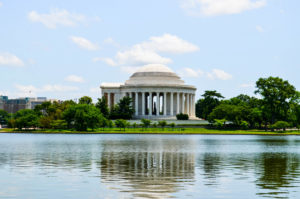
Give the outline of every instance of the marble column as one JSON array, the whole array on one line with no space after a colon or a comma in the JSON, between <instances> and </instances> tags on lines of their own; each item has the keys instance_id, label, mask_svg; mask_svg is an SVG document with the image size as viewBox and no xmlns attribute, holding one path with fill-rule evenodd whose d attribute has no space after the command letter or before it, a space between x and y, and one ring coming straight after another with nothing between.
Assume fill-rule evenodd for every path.
<instances>
[{"instance_id":1,"label":"marble column","mask_svg":"<svg viewBox=\"0 0 300 199\"><path fill-rule=\"evenodd\" d=\"M160 105L159 92L157 92L156 95L157 96L156 99L156 115L158 116L160 111L159 108L160 110Z\"/></svg>"},{"instance_id":2,"label":"marble column","mask_svg":"<svg viewBox=\"0 0 300 199\"><path fill-rule=\"evenodd\" d=\"M152 92L149 92L149 114L151 117L152 113L152 103L153 105L152 96Z\"/></svg>"},{"instance_id":3,"label":"marble column","mask_svg":"<svg viewBox=\"0 0 300 199\"><path fill-rule=\"evenodd\" d=\"M179 94L177 91L177 108L176 113L179 114L180 112L180 104L179 106L180 102Z\"/></svg>"},{"instance_id":4,"label":"marble column","mask_svg":"<svg viewBox=\"0 0 300 199\"><path fill-rule=\"evenodd\" d=\"M173 113L173 94L171 91L170 96L170 107L171 105L170 110L170 114L172 117Z\"/></svg>"},{"instance_id":5,"label":"marble column","mask_svg":"<svg viewBox=\"0 0 300 199\"><path fill-rule=\"evenodd\" d=\"M185 111L185 106L184 93L182 93L182 111L183 115Z\"/></svg>"},{"instance_id":6,"label":"marble column","mask_svg":"<svg viewBox=\"0 0 300 199\"><path fill-rule=\"evenodd\" d=\"M167 114L167 107L166 102L167 104L167 94L168 93L164 92L164 95L163 100L164 98L163 107L163 113L165 117Z\"/></svg>"},{"instance_id":7,"label":"marble column","mask_svg":"<svg viewBox=\"0 0 300 199\"><path fill-rule=\"evenodd\" d=\"M135 114L137 117L138 113L138 92L135 92Z\"/></svg>"},{"instance_id":8,"label":"marble column","mask_svg":"<svg viewBox=\"0 0 300 199\"><path fill-rule=\"evenodd\" d=\"M145 115L145 92L142 92L142 115Z\"/></svg>"},{"instance_id":9,"label":"marble column","mask_svg":"<svg viewBox=\"0 0 300 199\"><path fill-rule=\"evenodd\" d=\"M108 98L107 99L109 111L111 108L111 100L110 96L111 98L110 93L107 93Z\"/></svg>"},{"instance_id":10,"label":"marble column","mask_svg":"<svg viewBox=\"0 0 300 199\"><path fill-rule=\"evenodd\" d=\"M189 116L190 114L190 107L189 109L190 102L189 93L187 93L186 96L186 112Z\"/></svg>"}]
</instances>

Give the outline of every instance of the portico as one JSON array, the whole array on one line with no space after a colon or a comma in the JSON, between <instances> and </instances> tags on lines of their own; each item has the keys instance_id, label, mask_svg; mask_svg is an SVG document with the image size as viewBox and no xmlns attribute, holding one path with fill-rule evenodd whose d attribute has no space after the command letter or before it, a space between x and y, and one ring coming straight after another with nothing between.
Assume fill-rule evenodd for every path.
<instances>
[{"instance_id":1,"label":"portico","mask_svg":"<svg viewBox=\"0 0 300 199\"><path fill-rule=\"evenodd\" d=\"M183 80L168 68L160 65L148 65L143 67L135 73L123 84L118 84L104 83L101 85L102 93L107 99L109 108L112 108L122 97L127 96L132 98L133 102L133 106L135 109L135 118L147 118L156 119L162 118L175 119L176 114L183 113L188 114L190 118L195 117L195 94L196 88L192 86L184 84Z\"/></svg>"}]
</instances>

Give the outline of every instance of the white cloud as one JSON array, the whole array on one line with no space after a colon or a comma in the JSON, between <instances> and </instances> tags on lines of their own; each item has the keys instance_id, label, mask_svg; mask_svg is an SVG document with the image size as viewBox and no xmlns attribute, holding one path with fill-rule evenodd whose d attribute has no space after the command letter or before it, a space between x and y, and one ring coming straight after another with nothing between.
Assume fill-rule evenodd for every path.
<instances>
[{"instance_id":1,"label":"white cloud","mask_svg":"<svg viewBox=\"0 0 300 199\"><path fill-rule=\"evenodd\" d=\"M0 8L3 4L2 1L1 3L0 1Z\"/></svg>"},{"instance_id":2,"label":"white cloud","mask_svg":"<svg viewBox=\"0 0 300 199\"><path fill-rule=\"evenodd\" d=\"M179 69L178 73L180 76L185 77L196 77L194 78L202 76L205 73L201 70L195 70L191 68L184 68L180 70Z\"/></svg>"},{"instance_id":3,"label":"white cloud","mask_svg":"<svg viewBox=\"0 0 300 199\"><path fill-rule=\"evenodd\" d=\"M80 14L71 13L66 10L62 9L52 9L49 14L40 14L35 11L31 11L28 15L29 20L31 20L33 22L39 22L46 26L47 28L54 29L59 25L62 26L67 26L72 27L76 26L80 23L83 23L87 21L87 19L84 15Z\"/></svg>"},{"instance_id":4,"label":"white cloud","mask_svg":"<svg viewBox=\"0 0 300 199\"><path fill-rule=\"evenodd\" d=\"M228 80L232 78L232 75L228 73L225 72L225 71L218 69L213 69L212 72L207 73L207 77L211 79L212 79Z\"/></svg>"},{"instance_id":5,"label":"white cloud","mask_svg":"<svg viewBox=\"0 0 300 199\"><path fill-rule=\"evenodd\" d=\"M99 49L98 45L93 43L85 38L82 37L72 36L71 35L70 39L81 48L83 49L92 50L90 51L94 50L98 50Z\"/></svg>"},{"instance_id":6,"label":"white cloud","mask_svg":"<svg viewBox=\"0 0 300 199\"><path fill-rule=\"evenodd\" d=\"M120 44L117 42L113 40L114 39L110 37L106 39L105 38L104 43L109 44L115 47L120 48Z\"/></svg>"},{"instance_id":7,"label":"white cloud","mask_svg":"<svg viewBox=\"0 0 300 199\"><path fill-rule=\"evenodd\" d=\"M140 44L137 44L136 47L141 47L141 49L153 51L158 52L174 53L177 54L193 52L199 50L199 47L180 38L174 35L168 34L164 34L164 35L156 37L150 37L149 41L144 42Z\"/></svg>"},{"instance_id":8,"label":"white cloud","mask_svg":"<svg viewBox=\"0 0 300 199\"><path fill-rule=\"evenodd\" d=\"M66 92L75 91L79 89L80 88L72 86L56 85L51 85L49 84L44 86L40 88L38 88L32 85L24 85L16 84L15 87L18 91L18 93L17 95L21 97L21 96L25 97L26 96L30 97L33 96L37 96L37 93L52 92Z\"/></svg>"},{"instance_id":9,"label":"white cloud","mask_svg":"<svg viewBox=\"0 0 300 199\"><path fill-rule=\"evenodd\" d=\"M0 53L0 65L16 66L24 66L24 64L22 60L15 55L14 55L10 53Z\"/></svg>"},{"instance_id":10,"label":"white cloud","mask_svg":"<svg viewBox=\"0 0 300 199\"><path fill-rule=\"evenodd\" d=\"M262 26L258 25L257 24L256 29L258 32L265 32L264 28Z\"/></svg>"},{"instance_id":11,"label":"white cloud","mask_svg":"<svg viewBox=\"0 0 300 199\"><path fill-rule=\"evenodd\" d=\"M181 6L186 12L188 14L192 16L216 16L220 15L237 14L248 10L257 9L262 7L266 5L267 0L181 0Z\"/></svg>"},{"instance_id":12,"label":"white cloud","mask_svg":"<svg viewBox=\"0 0 300 199\"><path fill-rule=\"evenodd\" d=\"M256 86L254 84L250 83L244 83L246 84L241 84L240 87L243 88L253 88Z\"/></svg>"},{"instance_id":13,"label":"white cloud","mask_svg":"<svg viewBox=\"0 0 300 199\"><path fill-rule=\"evenodd\" d=\"M82 77L74 75L70 75L66 77L65 80L66 81L70 82L83 83L84 81L84 79Z\"/></svg>"},{"instance_id":14,"label":"white cloud","mask_svg":"<svg viewBox=\"0 0 300 199\"><path fill-rule=\"evenodd\" d=\"M139 43L124 51L119 51L114 58L93 58L94 61L102 60L109 65L116 66L116 65L121 66L138 66L150 64L168 64L172 62L171 58L164 57L158 54L160 52L164 53L177 54L188 53L193 52L199 50L199 47L180 38L174 35L168 34L163 34L165 35L154 37L150 37L149 40Z\"/></svg>"}]
</instances>

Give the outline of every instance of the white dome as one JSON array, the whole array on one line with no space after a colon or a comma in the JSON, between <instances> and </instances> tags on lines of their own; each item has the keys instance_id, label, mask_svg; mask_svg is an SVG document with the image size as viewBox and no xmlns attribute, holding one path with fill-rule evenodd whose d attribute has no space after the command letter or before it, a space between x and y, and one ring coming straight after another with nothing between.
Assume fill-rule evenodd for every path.
<instances>
[{"instance_id":1,"label":"white dome","mask_svg":"<svg viewBox=\"0 0 300 199\"><path fill-rule=\"evenodd\" d=\"M149 64L144 66L139 68L136 72L173 72L170 68L164 65L160 64Z\"/></svg>"},{"instance_id":2,"label":"white dome","mask_svg":"<svg viewBox=\"0 0 300 199\"><path fill-rule=\"evenodd\" d=\"M130 79L125 82L125 85L136 86L141 85L145 86L149 85L149 86L153 85L160 86L168 85L177 86L184 85L184 81L180 79L181 78L168 67L164 65L158 64L150 64L142 67L137 70L130 78Z\"/></svg>"}]
</instances>

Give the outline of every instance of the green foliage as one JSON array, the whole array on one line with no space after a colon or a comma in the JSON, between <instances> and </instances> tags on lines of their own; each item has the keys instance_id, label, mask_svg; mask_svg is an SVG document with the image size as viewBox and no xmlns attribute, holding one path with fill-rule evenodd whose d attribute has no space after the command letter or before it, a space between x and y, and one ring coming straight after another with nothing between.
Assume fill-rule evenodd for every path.
<instances>
[{"instance_id":1,"label":"green foliage","mask_svg":"<svg viewBox=\"0 0 300 199\"><path fill-rule=\"evenodd\" d=\"M259 94L264 98L262 99L263 105L262 109L268 122L273 124L277 121L282 120L286 120L288 117L288 113L291 106L294 102L299 100L299 96L294 86L285 81L278 77L271 77L267 78L261 78L256 82L256 86L257 90L254 93Z\"/></svg>"},{"instance_id":2,"label":"green foliage","mask_svg":"<svg viewBox=\"0 0 300 199\"><path fill-rule=\"evenodd\" d=\"M163 130L167 124L167 123L164 119L163 121L159 121L158 123L158 127L159 125Z\"/></svg>"},{"instance_id":3,"label":"green foliage","mask_svg":"<svg viewBox=\"0 0 300 199\"><path fill-rule=\"evenodd\" d=\"M155 128L157 127L157 122L153 122L152 126Z\"/></svg>"},{"instance_id":4,"label":"green foliage","mask_svg":"<svg viewBox=\"0 0 300 199\"><path fill-rule=\"evenodd\" d=\"M189 118L188 114L185 114L181 113L176 115L177 120L189 120Z\"/></svg>"},{"instance_id":5,"label":"green foliage","mask_svg":"<svg viewBox=\"0 0 300 199\"><path fill-rule=\"evenodd\" d=\"M271 126L271 128L278 129L276 130L281 130L281 128L284 132L286 129L286 128L290 126L288 122L284 121L277 121L276 123Z\"/></svg>"},{"instance_id":6,"label":"green foliage","mask_svg":"<svg viewBox=\"0 0 300 199\"><path fill-rule=\"evenodd\" d=\"M84 96L79 99L79 104L86 104L91 105L92 103L92 98L87 96Z\"/></svg>"},{"instance_id":7,"label":"green foliage","mask_svg":"<svg viewBox=\"0 0 300 199\"><path fill-rule=\"evenodd\" d=\"M196 104L196 116L200 118L204 118L207 119L209 114L210 114L215 107L219 105L220 101L220 99L224 98L221 94L214 90L212 91L205 91L205 93L201 96L205 97L203 99L199 99Z\"/></svg>"},{"instance_id":8,"label":"green foliage","mask_svg":"<svg viewBox=\"0 0 300 199\"><path fill-rule=\"evenodd\" d=\"M3 124L1 125L6 124L7 124L9 118L9 114L4 110L0 109L0 124Z\"/></svg>"},{"instance_id":9,"label":"green foliage","mask_svg":"<svg viewBox=\"0 0 300 199\"><path fill-rule=\"evenodd\" d=\"M123 97L115 107L113 107L110 114L110 118L113 119L132 119L132 116L134 112L134 109L132 105L132 99L129 97Z\"/></svg>"},{"instance_id":10,"label":"green foliage","mask_svg":"<svg viewBox=\"0 0 300 199\"><path fill-rule=\"evenodd\" d=\"M225 125L226 119L214 119L214 121L213 125L220 129L221 127L222 129Z\"/></svg>"},{"instance_id":11,"label":"green foliage","mask_svg":"<svg viewBox=\"0 0 300 199\"><path fill-rule=\"evenodd\" d=\"M68 128L70 128L74 127L76 130L81 131L85 131L89 128L94 129L100 126L104 119L102 115L99 110L95 106L87 104L76 104L78 105L73 105L68 107L62 114L64 119L66 120Z\"/></svg>"},{"instance_id":12,"label":"green foliage","mask_svg":"<svg viewBox=\"0 0 300 199\"><path fill-rule=\"evenodd\" d=\"M148 128L150 126L151 122L151 120L147 119L141 119L142 126L145 128Z\"/></svg>"},{"instance_id":13,"label":"green foliage","mask_svg":"<svg viewBox=\"0 0 300 199\"><path fill-rule=\"evenodd\" d=\"M38 117L35 111L34 110L24 109L22 110L20 110L14 114L14 123L15 127L16 127L21 130L23 128L36 128L38 125Z\"/></svg>"},{"instance_id":14,"label":"green foliage","mask_svg":"<svg viewBox=\"0 0 300 199\"><path fill-rule=\"evenodd\" d=\"M115 122L116 127L120 128L121 131L122 127L125 132L125 128L129 126L129 122L125 121L127 120L121 119L117 119Z\"/></svg>"},{"instance_id":15,"label":"green foliage","mask_svg":"<svg viewBox=\"0 0 300 199\"><path fill-rule=\"evenodd\" d=\"M173 130L175 127L175 123L173 122L174 123L170 123L170 126Z\"/></svg>"},{"instance_id":16,"label":"green foliage","mask_svg":"<svg viewBox=\"0 0 300 199\"><path fill-rule=\"evenodd\" d=\"M138 124L137 126L137 123L133 123L132 126L133 128L137 128Z\"/></svg>"},{"instance_id":17,"label":"green foliage","mask_svg":"<svg viewBox=\"0 0 300 199\"><path fill-rule=\"evenodd\" d=\"M248 122L243 120L242 122L241 120L240 127L245 130L249 128L249 123Z\"/></svg>"},{"instance_id":18,"label":"green foliage","mask_svg":"<svg viewBox=\"0 0 300 199\"><path fill-rule=\"evenodd\" d=\"M67 122L64 120L52 120L50 126L51 124L51 128L56 129L66 129L67 127Z\"/></svg>"},{"instance_id":19,"label":"green foliage","mask_svg":"<svg viewBox=\"0 0 300 199\"><path fill-rule=\"evenodd\" d=\"M102 98L98 98L98 101L95 106L97 107L105 118L109 118L109 109L108 107L106 98L103 96Z\"/></svg>"}]
</instances>

